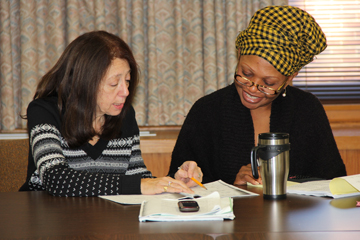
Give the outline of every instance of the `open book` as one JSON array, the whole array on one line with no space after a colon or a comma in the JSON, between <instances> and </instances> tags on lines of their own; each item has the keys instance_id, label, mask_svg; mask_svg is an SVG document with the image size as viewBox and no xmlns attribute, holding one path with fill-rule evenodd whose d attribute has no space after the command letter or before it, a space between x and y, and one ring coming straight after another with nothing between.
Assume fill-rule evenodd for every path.
<instances>
[{"instance_id":1,"label":"open book","mask_svg":"<svg viewBox=\"0 0 360 240\"><path fill-rule=\"evenodd\" d=\"M180 212L178 205L178 200L172 199L166 199L145 201L142 203L139 215L139 222L150 221L201 221L231 219L232 221L235 217L233 210L233 201L231 197L221 198L219 192L214 192L206 196L196 199L197 202L200 208L198 212Z\"/></svg>"},{"instance_id":2,"label":"open book","mask_svg":"<svg viewBox=\"0 0 360 240\"><path fill-rule=\"evenodd\" d=\"M204 184L207 189L206 190L199 186L193 187L192 189L196 194L188 194L182 193L184 194L172 193L165 193L153 195L144 195L140 194L132 195L115 195L99 196L99 197L119 203L124 204L140 204L144 201L156 200L158 201L161 199L171 199L188 198L192 198L202 196L206 196L215 191L219 193L221 197L241 197L254 196L258 196L258 194L247 191L226 183L221 180L216 181Z\"/></svg>"},{"instance_id":3,"label":"open book","mask_svg":"<svg viewBox=\"0 0 360 240\"><path fill-rule=\"evenodd\" d=\"M325 180L313 181L302 183L300 183L287 187L287 193L293 193L306 195L319 196L338 198L360 195L360 174L356 174L358 175L353 175L335 178L331 180Z\"/></svg>"}]
</instances>

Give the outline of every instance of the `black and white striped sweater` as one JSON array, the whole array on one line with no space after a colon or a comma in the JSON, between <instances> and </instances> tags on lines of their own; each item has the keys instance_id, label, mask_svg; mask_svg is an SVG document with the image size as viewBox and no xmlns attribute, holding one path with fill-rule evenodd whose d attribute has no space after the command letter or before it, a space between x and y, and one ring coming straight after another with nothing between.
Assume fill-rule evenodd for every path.
<instances>
[{"instance_id":1,"label":"black and white striped sweater","mask_svg":"<svg viewBox=\"0 0 360 240\"><path fill-rule=\"evenodd\" d=\"M57 109L57 97L53 97L45 99L36 99L30 103L27 112L28 121L29 141L30 146L27 178L26 183L22 186L20 190L44 190L53 195L60 196L90 196L105 195L128 194L140 194L140 184L141 178L152 177L150 172L147 170L141 155L139 133L139 129L135 117L135 112L133 108L129 109L123 121L121 135L120 137L109 141L101 139L94 145L87 143L76 149L71 149L61 134L61 119Z\"/></svg>"}]
</instances>

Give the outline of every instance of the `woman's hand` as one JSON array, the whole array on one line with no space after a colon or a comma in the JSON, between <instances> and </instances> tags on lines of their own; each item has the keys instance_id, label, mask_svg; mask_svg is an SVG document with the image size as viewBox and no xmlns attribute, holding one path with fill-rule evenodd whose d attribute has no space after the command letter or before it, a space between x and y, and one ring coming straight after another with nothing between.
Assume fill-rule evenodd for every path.
<instances>
[{"instance_id":1,"label":"woman's hand","mask_svg":"<svg viewBox=\"0 0 360 240\"><path fill-rule=\"evenodd\" d=\"M242 166L236 177L235 182L234 180L234 185L244 185L248 182L254 185L258 185L263 183L262 182L261 176L259 171L259 178L255 180L252 173L251 164L247 164L249 165Z\"/></svg>"},{"instance_id":2,"label":"woman's hand","mask_svg":"<svg viewBox=\"0 0 360 240\"><path fill-rule=\"evenodd\" d=\"M179 180L185 183L189 187L193 187L198 185L193 181L190 179L193 177L200 182L202 182L203 174L200 167L198 167L196 162L194 161L186 161L180 166L178 171L175 174L175 179Z\"/></svg>"},{"instance_id":3,"label":"woman's hand","mask_svg":"<svg viewBox=\"0 0 360 240\"><path fill-rule=\"evenodd\" d=\"M194 193L184 182L176 180L170 177L162 177L160 178L147 178L141 179L141 193L144 194L150 195L151 194L157 194L165 192L170 192L175 193L184 192L192 194Z\"/></svg>"}]
</instances>

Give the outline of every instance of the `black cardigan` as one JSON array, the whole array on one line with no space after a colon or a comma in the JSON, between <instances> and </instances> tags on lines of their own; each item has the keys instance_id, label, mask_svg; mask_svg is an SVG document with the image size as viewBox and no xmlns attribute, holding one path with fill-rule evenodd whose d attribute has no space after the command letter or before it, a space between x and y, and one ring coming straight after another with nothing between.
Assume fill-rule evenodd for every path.
<instances>
[{"instance_id":1,"label":"black cardigan","mask_svg":"<svg viewBox=\"0 0 360 240\"><path fill-rule=\"evenodd\" d=\"M250 153L254 143L254 127L249 109L243 106L234 84L232 84L198 100L191 109L182 127L173 152L169 175L173 175L184 161L195 160L204 173L203 183L220 179L232 185L241 167L250 163ZM291 145L290 156L290 166L289 177L295 177L299 178L306 177L328 179L346 175L346 170L336 145L328 119L322 105L315 96L294 87L287 86L287 97L280 96L273 101L270 119L270 132L289 132Z\"/></svg>"}]
</instances>

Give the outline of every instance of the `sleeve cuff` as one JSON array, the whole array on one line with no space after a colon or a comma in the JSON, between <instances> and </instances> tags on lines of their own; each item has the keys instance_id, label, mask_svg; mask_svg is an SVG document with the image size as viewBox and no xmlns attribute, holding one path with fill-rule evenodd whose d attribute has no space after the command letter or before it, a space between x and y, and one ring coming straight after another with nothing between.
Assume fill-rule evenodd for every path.
<instances>
[{"instance_id":1,"label":"sleeve cuff","mask_svg":"<svg viewBox=\"0 0 360 240\"><path fill-rule=\"evenodd\" d=\"M122 189L121 194L141 194L141 186L140 188L141 180L141 175L139 174L135 175L129 175L123 176L122 181Z\"/></svg>"}]
</instances>

